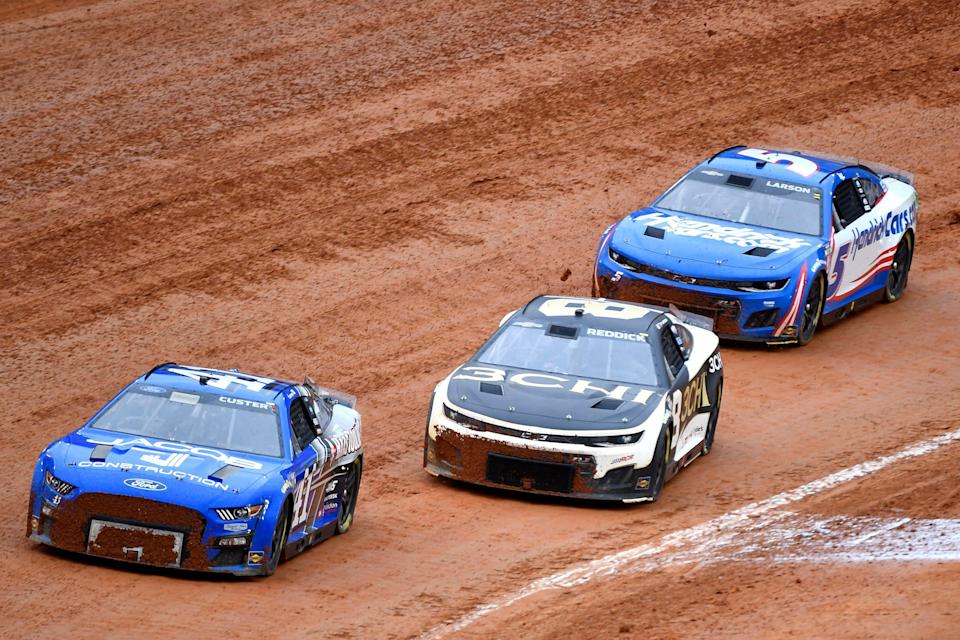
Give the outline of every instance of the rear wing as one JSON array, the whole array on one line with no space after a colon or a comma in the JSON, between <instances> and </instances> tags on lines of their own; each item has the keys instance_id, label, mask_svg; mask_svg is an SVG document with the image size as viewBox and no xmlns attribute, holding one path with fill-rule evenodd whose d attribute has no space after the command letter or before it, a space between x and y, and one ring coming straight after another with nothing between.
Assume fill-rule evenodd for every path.
<instances>
[{"instance_id":1,"label":"rear wing","mask_svg":"<svg viewBox=\"0 0 960 640\"><path fill-rule=\"evenodd\" d=\"M303 385L313 391L316 395L325 399L332 404L340 404L352 409L356 407L357 398L350 394L319 386L308 376L304 378Z\"/></svg>"},{"instance_id":2,"label":"rear wing","mask_svg":"<svg viewBox=\"0 0 960 640\"><path fill-rule=\"evenodd\" d=\"M870 169L875 173L882 178L889 177L912 186L914 182L914 174L889 166L878 163L870 162L861 163Z\"/></svg>"}]
</instances>

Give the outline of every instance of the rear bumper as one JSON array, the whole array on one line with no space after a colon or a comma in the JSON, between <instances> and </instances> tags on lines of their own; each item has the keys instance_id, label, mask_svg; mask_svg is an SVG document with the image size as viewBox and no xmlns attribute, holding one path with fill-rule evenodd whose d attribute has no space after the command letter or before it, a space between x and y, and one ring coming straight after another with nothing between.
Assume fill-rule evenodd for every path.
<instances>
[{"instance_id":1,"label":"rear bumper","mask_svg":"<svg viewBox=\"0 0 960 640\"><path fill-rule=\"evenodd\" d=\"M626 271L607 257L602 255L596 266L595 281L595 296L662 306L674 305L678 308L710 318L714 321L713 331L722 338L743 341L769 343L786 343L797 342L798 325L787 326L776 336L778 325L783 319L791 305L795 287L790 285L779 291L751 293L689 285L670 281L650 275ZM762 318L760 326L751 323L751 319Z\"/></svg>"},{"instance_id":2,"label":"rear bumper","mask_svg":"<svg viewBox=\"0 0 960 640\"><path fill-rule=\"evenodd\" d=\"M648 467L637 468L631 464L610 468L600 477L596 477L597 462L594 456L580 452L566 451L561 444L552 449L532 448L522 441L510 442L508 438L493 440L446 428L433 428L428 431L425 444L424 467L431 474L483 486L527 493L604 501L639 502L652 500L652 469ZM623 458L633 459L634 455L624 455Z\"/></svg>"}]
</instances>

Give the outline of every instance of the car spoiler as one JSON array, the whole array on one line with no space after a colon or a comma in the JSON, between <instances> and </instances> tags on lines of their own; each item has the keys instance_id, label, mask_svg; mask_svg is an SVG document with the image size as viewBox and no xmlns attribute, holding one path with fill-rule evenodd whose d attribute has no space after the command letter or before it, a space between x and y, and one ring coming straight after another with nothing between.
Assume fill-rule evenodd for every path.
<instances>
[{"instance_id":1,"label":"car spoiler","mask_svg":"<svg viewBox=\"0 0 960 640\"><path fill-rule=\"evenodd\" d=\"M914 182L914 174L889 166L873 162L866 162L862 164L870 169L882 178L890 177L906 184L913 186Z\"/></svg>"},{"instance_id":2,"label":"car spoiler","mask_svg":"<svg viewBox=\"0 0 960 640\"><path fill-rule=\"evenodd\" d=\"M303 380L303 385L311 390L316 394L326 399L333 404L340 404L352 409L356 407L357 398L350 394L319 386L307 375Z\"/></svg>"}]
</instances>

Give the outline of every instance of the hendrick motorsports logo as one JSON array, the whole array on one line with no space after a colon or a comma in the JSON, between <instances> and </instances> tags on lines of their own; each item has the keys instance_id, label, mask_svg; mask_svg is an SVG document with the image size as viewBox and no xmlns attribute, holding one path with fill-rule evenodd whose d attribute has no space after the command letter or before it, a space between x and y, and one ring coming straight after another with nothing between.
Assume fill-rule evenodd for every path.
<instances>
[{"instance_id":1,"label":"hendrick motorsports logo","mask_svg":"<svg viewBox=\"0 0 960 640\"><path fill-rule=\"evenodd\" d=\"M139 478L132 478L124 480L124 484L129 487L135 489L149 491L164 491L167 487L163 483L149 479Z\"/></svg>"},{"instance_id":2,"label":"hendrick motorsports logo","mask_svg":"<svg viewBox=\"0 0 960 640\"><path fill-rule=\"evenodd\" d=\"M722 242L745 248L749 247L762 246L774 249L774 253L781 253L813 245L801 238L784 236L761 232L748 228L731 227L659 212L654 212L634 218L635 222L664 229L678 236L695 237Z\"/></svg>"}]
</instances>

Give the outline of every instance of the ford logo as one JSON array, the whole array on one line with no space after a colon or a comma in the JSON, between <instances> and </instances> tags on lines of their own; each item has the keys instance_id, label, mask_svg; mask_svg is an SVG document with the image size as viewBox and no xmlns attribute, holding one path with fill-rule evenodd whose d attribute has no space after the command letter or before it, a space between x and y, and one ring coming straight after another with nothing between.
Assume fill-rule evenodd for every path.
<instances>
[{"instance_id":1,"label":"ford logo","mask_svg":"<svg viewBox=\"0 0 960 640\"><path fill-rule=\"evenodd\" d=\"M149 479L137 478L132 478L124 480L124 484L129 487L134 489L150 491L164 491L167 487L163 483Z\"/></svg>"}]
</instances>

